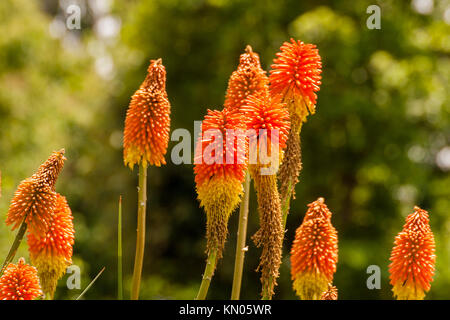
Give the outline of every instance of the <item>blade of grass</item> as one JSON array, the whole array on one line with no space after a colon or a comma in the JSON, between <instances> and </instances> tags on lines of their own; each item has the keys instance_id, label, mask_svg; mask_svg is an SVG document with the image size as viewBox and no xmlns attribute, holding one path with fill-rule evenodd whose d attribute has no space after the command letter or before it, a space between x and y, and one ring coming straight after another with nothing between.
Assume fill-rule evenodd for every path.
<instances>
[{"instance_id":1,"label":"blade of grass","mask_svg":"<svg viewBox=\"0 0 450 320\"><path fill-rule=\"evenodd\" d=\"M122 255L122 196L120 196L119 199L118 221L118 300L123 300L123 286Z\"/></svg>"},{"instance_id":2,"label":"blade of grass","mask_svg":"<svg viewBox=\"0 0 450 320\"><path fill-rule=\"evenodd\" d=\"M85 289L76 299L76 300L80 300L84 295L91 287L100 276L102 274L106 267L103 267L97 275L89 284Z\"/></svg>"}]
</instances>

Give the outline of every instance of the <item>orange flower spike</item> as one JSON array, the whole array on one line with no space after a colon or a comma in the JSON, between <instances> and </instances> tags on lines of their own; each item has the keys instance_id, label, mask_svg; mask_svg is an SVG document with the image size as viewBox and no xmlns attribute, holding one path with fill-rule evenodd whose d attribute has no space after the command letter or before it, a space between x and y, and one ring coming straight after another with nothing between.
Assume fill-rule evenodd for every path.
<instances>
[{"instance_id":1,"label":"orange flower spike","mask_svg":"<svg viewBox=\"0 0 450 320\"><path fill-rule=\"evenodd\" d=\"M24 259L20 258L17 264L10 263L6 268L0 280L0 300L33 300L41 296L42 292L40 288L39 281L36 268L30 265L26 264Z\"/></svg>"},{"instance_id":2,"label":"orange flower spike","mask_svg":"<svg viewBox=\"0 0 450 320\"><path fill-rule=\"evenodd\" d=\"M291 114L297 114L300 118L302 122L306 122L307 114L315 114L315 107L317 96L315 92L320 91L322 65L321 58L315 45L305 43L291 39L291 42L284 42L280 49L282 51L276 54L278 58L274 59L274 63L270 72L270 87L271 93L275 95L279 94L283 97L283 101L288 103Z\"/></svg>"},{"instance_id":3,"label":"orange flower spike","mask_svg":"<svg viewBox=\"0 0 450 320\"><path fill-rule=\"evenodd\" d=\"M278 130L278 142L280 147L280 151L286 147L286 143L289 133L290 127L289 114L285 103L281 103L279 96L271 97L266 90L265 92L253 95L248 98L245 104L241 109L246 118L247 129L255 129L259 139L260 129L266 129L268 139L272 137L273 130ZM269 147L272 144L268 144Z\"/></svg>"},{"instance_id":4,"label":"orange flower spike","mask_svg":"<svg viewBox=\"0 0 450 320\"><path fill-rule=\"evenodd\" d=\"M262 68L260 62L259 55L252 50L251 46L248 45L245 50L245 53L241 54L239 64L237 70L233 72L229 80L225 101L225 108L229 110L239 110L244 103L246 98L253 94L265 91L268 89L269 80L265 72Z\"/></svg>"},{"instance_id":5,"label":"orange flower spike","mask_svg":"<svg viewBox=\"0 0 450 320\"><path fill-rule=\"evenodd\" d=\"M316 300L320 298L323 292L327 290L328 284L332 282L338 259L338 241L337 232L331 223L331 213L321 197L317 200L309 204L307 212L301 225L296 231L295 239L291 251L291 277L293 281L293 286L298 296L303 300Z\"/></svg>"},{"instance_id":6,"label":"orange flower spike","mask_svg":"<svg viewBox=\"0 0 450 320\"><path fill-rule=\"evenodd\" d=\"M413 213L408 216L402 231L395 237L395 245L390 256L391 264L389 265L390 281L394 295L398 300L422 300L430 289L435 267L435 246L434 237L429 224L429 217L427 212L416 206Z\"/></svg>"},{"instance_id":7,"label":"orange flower spike","mask_svg":"<svg viewBox=\"0 0 450 320\"><path fill-rule=\"evenodd\" d=\"M195 164L194 168L196 187L201 207L203 207L207 215L207 250L208 254L213 248L218 248L218 256L220 259L227 234L227 227L228 219L232 212L238 206L243 190L242 183L245 177L245 172L247 165L246 153L244 140L236 138L227 142L228 129L241 130L244 134L245 128L243 124L242 115L238 112L224 109L223 111L209 110L202 124L202 135L199 139L195 154ZM212 133L221 134L220 140L215 134L214 137L208 137L208 133ZM231 163L227 163L227 153L229 158L232 154L234 159ZM210 148L214 149L209 156L205 148ZM215 150L223 153L216 158ZM221 163L216 163L215 160L220 158ZM240 134L235 130L235 134ZM211 155L212 159L208 159Z\"/></svg>"},{"instance_id":8,"label":"orange flower spike","mask_svg":"<svg viewBox=\"0 0 450 320\"><path fill-rule=\"evenodd\" d=\"M320 300L338 300L338 289L330 284L328 286L328 290L322 293Z\"/></svg>"},{"instance_id":9,"label":"orange flower spike","mask_svg":"<svg viewBox=\"0 0 450 320\"><path fill-rule=\"evenodd\" d=\"M166 78L166 72L161 59L156 60L151 60L146 78L139 88L132 97L126 116L124 134L124 163L131 168L136 164L142 163L146 166L147 164L159 166L166 163L164 157L167 151L170 127L170 105L167 95L165 86Z\"/></svg>"},{"instance_id":10,"label":"orange flower spike","mask_svg":"<svg viewBox=\"0 0 450 320\"><path fill-rule=\"evenodd\" d=\"M10 205L5 223L15 229L25 220L31 232L39 235L46 232L49 226L56 203L55 183L66 159L64 156L65 149L53 153L39 168L35 174L21 182L16 191Z\"/></svg>"},{"instance_id":11,"label":"orange flower spike","mask_svg":"<svg viewBox=\"0 0 450 320\"><path fill-rule=\"evenodd\" d=\"M262 295L263 299L271 299L273 295L279 273L279 268L281 264L282 248L284 233L282 226L281 205L277 187L276 174L278 163L273 163L273 151L278 150L280 159L282 155L282 151L285 147L290 128L289 113L284 103L281 103L278 96L270 97L268 90L254 94L247 98L245 103L241 108L241 112L246 116L246 125L248 130L255 130L256 137L249 137L249 151L250 157L249 172L254 181L257 196L260 228L253 238L256 245L262 248L259 265L257 271L261 271ZM262 146L266 148L265 153L258 149ZM274 141L276 135L278 142ZM265 155L269 158L262 159ZM268 170L264 172L263 168Z\"/></svg>"},{"instance_id":12,"label":"orange flower spike","mask_svg":"<svg viewBox=\"0 0 450 320\"><path fill-rule=\"evenodd\" d=\"M37 267L42 287L44 293L52 298L56 289L57 282L65 273L66 268L71 265L72 261L74 238L74 230L72 212L65 198L57 193L57 203L53 215L51 226L44 236L38 237L31 233L28 234L28 243L31 262Z\"/></svg>"}]
</instances>

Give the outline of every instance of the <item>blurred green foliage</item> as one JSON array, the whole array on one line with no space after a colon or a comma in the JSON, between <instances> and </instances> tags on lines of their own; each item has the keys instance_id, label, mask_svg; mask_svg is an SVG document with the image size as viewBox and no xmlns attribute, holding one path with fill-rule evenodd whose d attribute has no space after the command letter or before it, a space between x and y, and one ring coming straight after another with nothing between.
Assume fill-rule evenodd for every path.
<instances>
[{"instance_id":1,"label":"blurred green foliage","mask_svg":"<svg viewBox=\"0 0 450 320\"><path fill-rule=\"evenodd\" d=\"M82 290L103 266L107 269L86 295L85 299L112 299L116 297L117 208L119 195L124 196L124 263L126 298L130 285L135 243L137 170L131 171L123 166L121 144L123 124L130 97L144 79L149 59L162 57L167 70L167 89L172 106L172 128L186 128L193 133L193 120L202 120L207 108L221 108L229 76L237 65L239 56L248 43L260 54L263 66L267 71L282 42L294 38L317 45L323 60L323 81L318 99L317 112L302 129L303 169L288 220L283 264L275 299L295 299L290 280L289 251L296 229L301 223L307 204L323 196L334 215L332 220L339 233L339 261L334 283L341 299L392 299L387 270L394 236L401 230L405 218L416 204L429 211L437 247L436 273L428 299L450 299L450 178L449 174L450 116L449 92L450 52L448 2L434 0L434 10L428 14L417 13L409 1L311 1L189 0L115 1L109 10L94 10L93 1L55 1L2 0L0 6L0 166L2 174L1 220L5 218L10 199L21 180L31 175L53 150L65 147L68 160L57 185L57 191L66 196L73 211L76 231L74 261L82 270ZM205 261L205 217L196 200L192 165L173 165L169 160L167 166L149 169L148 235L141 297L145 299L193 299L198 288ZM209 298L226 299L230 297L238 214L230 218L228 243L210 289ZM249 238L241 298L258 299L260 290L259 275L254 271L258 264L259 251ZM82 8L81 30L65 29L65 6L77 2ZM366 268L374 263L382 269L382 290L368 290ZM372 4L381 6L381 30L370 30L366 27L367 7ZM115 37L104 37L98 29L104 16L120 21L120 33ZM5 257L14 235L2 222L0 226L0 257ZM82 291L66 289L66 275L60 282L56 298L69 299L76 297ZM255 197L251 194L249 236L256 232L258 225ZM25 242L18 255L29 257Z\"/></svg>"}]
</instances>

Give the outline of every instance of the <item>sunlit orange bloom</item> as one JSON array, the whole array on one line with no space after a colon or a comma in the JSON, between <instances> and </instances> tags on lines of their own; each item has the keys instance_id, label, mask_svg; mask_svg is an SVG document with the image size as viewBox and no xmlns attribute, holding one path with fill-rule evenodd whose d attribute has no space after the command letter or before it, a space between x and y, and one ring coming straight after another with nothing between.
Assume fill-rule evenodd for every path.
<instances>
[{"instance_id":1,"label":"sunlit orange bloom","mask_svg":"<svg viewBox=\"0 0 450 320\"><path fill-rule=\"evenodd\" d=\"M198 198L207 215L207 228L208 250L217 246L219 250L219 258L224 244L227 232L227 224L229 216L239 203L243 190L242 183L244 179L247 165L245 138L244 140L245 125L239 112L224 109L223 111L209 110L202 124L202 134L198 140L195 155L195 164L194 168L196 187Z\"/></svg>"},{"instance_id":2,"label":"sunlit orange bloom","mask_svg":"<svg viewBox=\"0 0 450 320\"><path fill-rule=\"evenodd\" d=\"M40 288L39 281L36 268L25 263L25 259L20 258L17 265L12 263L7 266L0 280L0 300L33 300L41 296L42 292Z\"/></svg>"},{"instance_id":3,"label":"sunlit orange bloom","mask_svg":"<svg viewBox=\"0 0 450 320\"><path fill-rule=\"evenodd\" d=\"M271 97L266 91L261 93L250 96L246 101L245 105L242 106L241 109L245 116L246 120L247 129L254 129L257 136L257 140L264 139L269 139L266 141L271 142L277 136L280 151L286 147L286 143L289 133L290 128L289 113L286 107L286 104L281 102L279 96ZM272 143L267 143L267 150L270 150ZM257 142L250 137L250 145L252 141ZM266 133L261 134L262 128ZM251 145L250 148L255 147Z\"/></svg>"},{"instance_id":4,"label":"sunlit orange bloom","mask_svg":"<svg viewBox=\"0 0 450 320\"><path fill-rule=\"evenodd\" d=\"M72 257L74 240L74 230L72 213L65 197L57 193L57 200L50 227L43 236L38 237L31 233L28 234L28 242L30 257L32 264L36 266L38 270L38 274L41 281L41 285L44 292L52 297L55 291L57 282L64 274L67 267L71 265L72 261Z\"/></svg>"},{"instance_id":5,"label":"sunlit orange bloom","mask_svg":"<svg viewBox=\"0 0 450 320\"><path fill-rule=\"evenodd\" d=\"M291 42L284 42L280 49L282 51L276 54L278 58L274 59L274 63L271 67L270 76L270 87L272 94L279 94L283 97L283 101L288 103L291 112L297 113L302 121L306 121L308 113L314 114L317 96L315 92L319 91L321 83L321 69L322 67L321 58L315 45L305 43L291 39Z\"/></svg>"},{"instance_id":6,"label":"sunlit orange bloom","mask_svg":"<svg viewBox=\"0 0 450 320\"><path fill-rule=\"evenodd\" d=\"M147 164L159 166L166 163L164 157L166 153L169 139L170 123L170 105L167 95L165 86L166 78L166 72L161 59L156 60L151 60L146 78L139 88L132 97L126 116L124 134L124 163L131 168L136 164L142 163L145 167Z\"/></svg>"},{"instance_id":7,"label":"sunlit orange bloom","mask_svg":"<svg viewBox=\"0 0 450 320\"><path fill-rule=\"evenodd\" d=\"M328 286L328 290L322 293L321 299L319 300L337 300L338 298L338 289L330 284Z\"/></svg>"},{"instance_id":8,"label":"sunlit orange bloom","mask_svg":"<svg viewBox=\"0 0 450 320\"><path fill-rule=\"evenodd\" d=\"M259 55L252 50L251 45L246 47L245 53L241 54L239 64L237 70L233 72L229 80L228 85L225 102L224 104L226 109L230 110L234 109L238 109L245 103L245 99L251 95L268 89L268 78L265 71L261 67Z\"/></svg>"},{"instance_id":9,"label":"sunlit orange bloom","mask_svg":"<svg viewBox=\"0 0 450 320\"><path fill-rule=\"evenodd\" d=\"M37 172L30 177L21 182L16 191L10 205L6 221L6 225L11 225L13 230L19 226L25 220L30 231L36 234L40 234L45 233L48 229L56 203L55 183L66 159L64 156L64 149L53 153L39 168Z\"/></svg>"},{"instance_id":10,"label":"sunlit orange bloom","mask_svg":"<svg viewBox=\"0 0 450 320\"><path fill-rule=\"evenodd\" d=\"M312 299L315 300L320 298L322 293L327 290L328 284L332 282L338 259L338 241L337 232L331 223L331 214L322 197L314 202L310 203L302 224L296 231L295 239L291 251L291 277L293 281L293 286L297 294L301 299L308 300Z\"/></svg>"},{"instance_id":11,"label":"sunlit orange bloom","mask_svg":"<svg viewBox=\"0 0 450 320\"><path fill-rule=\"evenodd\" d=\"M395 237L395 245L392 251L390 259L392 261L389 267L390 277L390 282L393 287L394 296L399 300L421 300L425 297L425 293L430 290L435 264L435 246L434 237L429 224L429 217L427 211L423 210L416 206L413 213L407 216L406 221L402 231Z\"/></svg>"},{"instance_id":12,"label":"sunlit orange bloom","mask_svg":"<svg viewBox=\"0 0 450 320\"><path fill-rule=\"evenodd\" d=\"M237 139L232 139L227 144L227 130L234 130L235 134L239 134L239 129L243 137L245 126L242 115L236 111L229 111L225 109L223 111L213 110L209 110L202 123L202 135L198 141L195 156L195 166L194 171L196 175L195 179L198 188L202 186L213 178L219 178L223 179L234 178L241 181L245 178L246 161L245 142ZM222 154L216 154L215 150L220 150ZM221 163L217 163L214 159L220 160ZM227 161L227 154L229 159L233 161Z\"/></svg>"}]
</instances>

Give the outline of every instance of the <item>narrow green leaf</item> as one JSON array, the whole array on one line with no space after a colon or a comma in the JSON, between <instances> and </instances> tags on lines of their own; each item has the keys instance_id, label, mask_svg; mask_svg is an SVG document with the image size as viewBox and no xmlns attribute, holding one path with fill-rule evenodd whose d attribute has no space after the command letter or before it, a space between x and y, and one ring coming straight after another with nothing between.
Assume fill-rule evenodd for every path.
<instances>
[{"instance_id":1,"label":"narrow green leaf","mask_svg":"<svg viewBox=\"0 0 450 320\"><path fill-rule=\"evenodd\" d=\"M89 284L85 289L76 299L76 300L80 300L83 296L90 288L103 272L104 271L106 267L103 267L97 275Z\"/></svg>"},{"instance_id":2,"label":"narrow green leaf","mask_svg":"<svg viewBox=\"0 0 450 320\"><path fill-rule=\"evenodd\" d=\"M118 221L118 274L118 300L123 300L123 281L122 260L122 196L120 196L119 199Z\"/></svg>"}]
</instances>

